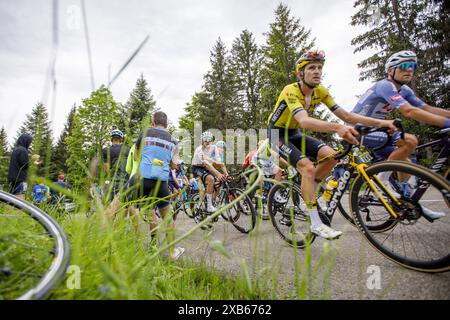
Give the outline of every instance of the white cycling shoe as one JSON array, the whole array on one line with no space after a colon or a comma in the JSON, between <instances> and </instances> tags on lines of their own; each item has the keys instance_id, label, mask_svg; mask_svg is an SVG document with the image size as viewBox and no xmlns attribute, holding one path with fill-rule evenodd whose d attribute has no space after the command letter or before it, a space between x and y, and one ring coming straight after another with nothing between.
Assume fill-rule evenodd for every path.
<instances>
[{"instance_id":1,"label":"white cycling shoe","mask_svg":"<svg viewBox=\"0 0 450 320\"><path fill-rule=\"evenodd\" d=\"M324 224L321 224L317 226L311 226L311 232L317 236L330 240L336 239L340 237L343 233L340 231L335 230L329 227Z\"/></svg>"},{"instance_id":2,"label":"white cycling shoe","mask_svg":"<svg viewBox=\"0 0 450 320\"><path fill-rule=\"evenodd\" d=\"M430 210L432 209L427 208L424 206L422 206L422 208L423 214L432 219L435 220L442 218L446 216L446 214L445 212L441 212Z\"/></svg>"},{"instance_id":3,"label":"white cycling shoe","mask_svg":"<svg viewBox=\"0 0 450 320\"><path fill-rule=\"evenodd\" d=\"M210 204L208 204L207 207L207 212L210 213L215 213L213 212L217 211L217 209L214 205Z\"/></svg>"}]
</instances>

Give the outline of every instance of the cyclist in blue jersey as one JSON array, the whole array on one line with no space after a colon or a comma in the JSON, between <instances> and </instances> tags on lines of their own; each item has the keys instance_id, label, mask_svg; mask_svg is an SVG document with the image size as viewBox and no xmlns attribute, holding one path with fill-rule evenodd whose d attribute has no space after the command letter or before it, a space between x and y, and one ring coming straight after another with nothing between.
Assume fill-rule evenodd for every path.
<instances>
[{"instance_id":1,"label":"cyclist in blue jersey","mask_svg":"<svg viewBox=\"0 0 450 320\"><path fill-rule=\"evenodd\" d=\"M168 121L167 116L164 112L158 111L153 114L151 128L145 129L141 132L136 142L136 152L141 154L139 168L139 174L135 174L130 181L130 186L137 189L139 197L157 197L156 205L163 219L168 218L172 212L172 208L170 204L170 194L167 182L169 178L170 166L177 162L177 143L167 131ZM180 247L175 248L171 247L169 251L172 258L176 259L183 253L185 249ZM174 225L172 220L168 226L168 237L170 243L174 238ZM154 224L156 220L153 206L150 210L150 216L153 221L150 226L152 230L156 229Z\"/></svg>"},{"instance_id":2,"label":"cyclist in blue jersey","mask_svg":"<svg viewBox=\"0 0 450 320\"><path fill-rule=\"evenodd\" d=\"M418 63L417 57L415 53L411 51L401 51L390 56L385 65L385 70L388 76L387 78L377 82L361 97L351 113L353 113L377 119L385 119L388 114L394 110L399 110L404 116L415 120L421 122L444 128L450 128L450 111L443 109L431 106L421 100L407 84L411 82ZM393 135L392 143L386 147L373 153L375 157L375 161L381 161L387 159L409 161L408 158L414 151L418 142L417 138L411 134L405 134L405 140L400 139L400 132L395 132ZM382 145L385 138L387 137L374 134L365 137L364 143L368 148ZM389 172L379 175L385 185L389 186L388 178ZM442 216L441 213L435 213L430 210L429 215L433 217ZM398 195L395 191L391 190L396 196Z\"/></svg>"}]
</instances>

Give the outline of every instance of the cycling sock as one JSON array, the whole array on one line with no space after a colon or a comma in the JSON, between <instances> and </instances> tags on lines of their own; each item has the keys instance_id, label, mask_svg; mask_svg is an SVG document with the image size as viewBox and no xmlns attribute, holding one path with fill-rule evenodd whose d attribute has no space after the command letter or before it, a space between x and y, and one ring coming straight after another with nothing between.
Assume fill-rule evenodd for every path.
<instances>
[{"instance_id":1,"label":"cycling sock","mask_svg":"<svg viewBox=\"0 0 450 320\"><path fill-rule=\"evenodd\" d=\"M322 222L319 216L317 209L317 204L315 200L311 201L305 201L306 203L306 214L310 216L312 226L317 226L321 224L322 224Z\"/></svg>"},{"instance_id":2,"label":"cycling sock","mask_svg":"<svg viewBox=\"0 0 450 320\"><path fill-rule=\"evenodd\" d=\"M206 194L207 203L210 207L212 204L212 194Z\"/></svg>"}]
</instances>

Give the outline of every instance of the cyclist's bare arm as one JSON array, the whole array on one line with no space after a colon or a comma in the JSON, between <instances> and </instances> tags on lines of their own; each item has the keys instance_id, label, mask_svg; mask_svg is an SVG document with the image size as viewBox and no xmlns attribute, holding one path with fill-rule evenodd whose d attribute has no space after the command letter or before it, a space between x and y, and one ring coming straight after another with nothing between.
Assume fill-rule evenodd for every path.
<instances>
[{"instance_id":1,"label":"cyclist's bare arm","mask_svg":"<svg viewBox=\"0 0 450 320\"><path fill-rule=\"evenodd\" d=\"M213 164L208 162L209 161L204 161L205 168L211 173L220 179L222 176L222 175L218 170L214 168Z\"/></svg>"},{"instance_id":2,"label":"cyclist's bare arm","mask_svg":"<svg viewBox=\"0 0 450 320\"><path fill-rule=\"evenodd\" d=\"M450 110L443 109L441 108L435 107L428 105L424 105L426 106L422 107L422 110L424 110L436 115L442 116L448 118L450 118Z\"/></svg>"},{"instance_id":3,"label":"cyclist's bare arm","mask_svg":"<svg viewBox=\"0 0 450 320\"><path fill-rule=\"evenodd\" d=\"M421 109L413 106L408 103L404 103L406 104L401 105L398 109L403 115L409 118L413 119L417 121L422 122L440 127L444 127L446 122L447 118Z\"/></svg>"},{"instance_id":4,"label":"cyclist's bare arm","mask_svg":"<svg viewBox=\"0 0 450 320\"><path fill-rule=\"evenodd\" d=\"M300 124L301 128L309 130L316 132L325 132L336 133L349 143L354 144L358 144L358 140L355 138L358 136L358 132L354 128L342 125L337 123L333 123L327 122L309 117L309 116L305 110L303 110L298 112L294 115L294 119Z\"/></svg>"},{"instance_id":5,"label":"cyclist's bare arm","mask_svg":"<svg viewBox=\"0 0 450 320\"><path fill-rule=\"evenodd\" d=\"M385 127L390 128L390 131L394 132L397 128L393 125L393 120L384 120L367 117L363 116L349 112L342 108L339 108L333 112L335 115L345 122L353 124L359 123L368 126L381 127Z\"/></svg>"}]
</instances>

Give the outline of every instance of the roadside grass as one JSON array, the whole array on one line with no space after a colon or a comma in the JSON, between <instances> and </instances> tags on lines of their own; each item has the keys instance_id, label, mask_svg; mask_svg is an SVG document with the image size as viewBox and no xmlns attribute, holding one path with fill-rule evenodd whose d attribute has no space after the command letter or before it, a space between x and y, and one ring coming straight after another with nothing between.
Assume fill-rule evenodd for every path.
<instances>
[{"instance_id":1,"label":"roadside grass","mask_svg":"<svg viewBox=\"0 0 450 320\"><path fill-rule=\"evenodd\" d=\"M234 255L219 241L212 241L206 236L201 240L208 244L208 249L228 259L235 259L239 265L239 271L230 272L214 265L204 257L197 259L183 258L175 262L167 257L167 243L150 240L148 228L137 228L133 220L122 215L113 222L107 219L106 209L99 201L91 200L86 196L72 195L78 205L76 211L68 214L47 206L42 208L58 222L66 233L71 246L71 265L62 283L50 294L49 299L86 299L90 300L113 299L190 300L222 300L241 299L264 300L291 299L330 299L329 278L334 265L336 252L324 244L321 254L315 247L314 254L309 246L303 251L292 247L293 263L292 270L284 270L280 262L279 252L270 252L268 243L270 237L259 232L260 220L256 228L247 238L252 242L253 256L250 261ZM35 272L41 272L42 265L48 265L48 253L45 261L40 251L17 247L12 251L10 243L0 241L0 269L5 261L14 268L25 270L36 268ZM5 206L0 206L0 235L21 238L25 242L29 241L24 235L33 234L35 227L26 225L32 221L24 213L18 214L24 222L17 220L13 223L3 224L7 219L1 217L12 210L5 210ZM0 299L13 299L36 279L24 280L20 277L13 282L4 281L0 274ZM42 230L32 241L37 247L41 245ZM197 226L177 238L190 238ZM164 222L160 228L161 235L165 235ZM285 286L287 276L290 280Z\"/></svg>"}]
</instances>

